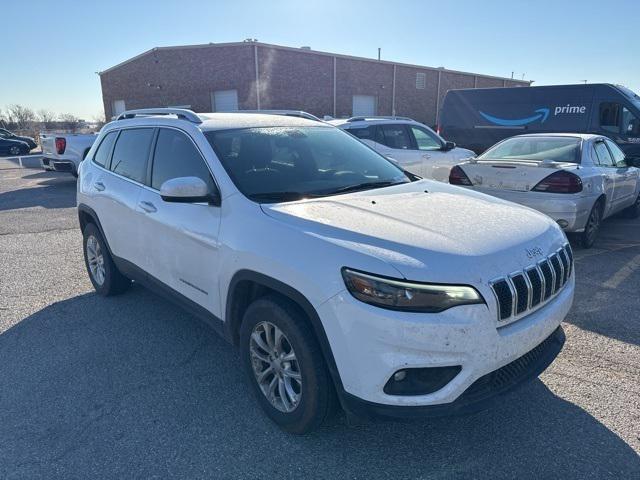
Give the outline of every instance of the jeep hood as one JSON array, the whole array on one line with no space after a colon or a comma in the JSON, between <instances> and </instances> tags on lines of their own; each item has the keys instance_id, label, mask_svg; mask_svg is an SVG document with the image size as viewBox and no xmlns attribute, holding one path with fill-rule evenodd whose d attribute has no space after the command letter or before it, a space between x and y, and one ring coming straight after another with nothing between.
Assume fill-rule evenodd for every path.
<instances>
[{"instance_id":1,"label":"jeep hood","mask_svg":"<svg viewBox=\"0 0 640 480\"><path fill-rule=\"evenodd\" d=\"M407 184L344 195L286 203L262 205L263 211L272 218L312 235L353 250L358 253L374 256L390 264L405 278L418 281L468 283L483 282L524 268L541 259L532 252L542 252L544 257L567 243L561 229L548 217L534 210L479 193L434 181L423 180ZM347 265L355 269L359 265Z\"/></svg>"}]
</instances>

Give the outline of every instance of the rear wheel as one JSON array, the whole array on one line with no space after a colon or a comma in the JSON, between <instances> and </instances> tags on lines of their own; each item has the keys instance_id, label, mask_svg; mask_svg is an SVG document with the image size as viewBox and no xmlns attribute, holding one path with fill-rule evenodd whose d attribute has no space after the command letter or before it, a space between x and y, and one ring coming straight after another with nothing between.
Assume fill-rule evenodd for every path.
<instances>
[{"instance_id":1,"label":"rear wheel","mask_svg":"<svg viewBox=\"0 0 640 480\"><path fill-rule=\"evenodd\" d=\"M83 241L85 264L91 281L97 293L104 296L115 295L123 292L128 288L131 283L129 279L122 275L115 265L110 255L105 242L99 230L93 223L89 223L83 230Z\"/></svg>"},{"instance_id":2,"label":"rear wheel","mask_svg":"<svg viewBox=\"0 0 640 480\"><path fill-rule=\"evenodd\" d=\"M13 156L16 156L22 154L21 149L19 145L12 145L9 149L9 154Z\"/></svg>"},{"instance_id":3,"label":"rear wheel","mask_svg":"<svg viewBox=\"0 0 640 480\"><path fill-rule=\"evenodd\" d=\"M580 245L584 248L591 248L594 244L602 222L602 213L603 207L602 201L597 201L592 208L590 213L584 230L580 235Z\"/></svg>"},{"instance_id":4,"label":"rear wheel","mask_svg":"<svg viewBox=\"0 0 640 480\"><path fill-rule=\"evenodd\" d=\"M283 429L291 433L304 434L318 427L334 411L336 403L333 385L318 343L303 315L294 305L279 296L270 295L258 299L249 306L243 318L240 334L240 347L243 364L258 400L266 414Z\"/></svg>"}]
</instances>

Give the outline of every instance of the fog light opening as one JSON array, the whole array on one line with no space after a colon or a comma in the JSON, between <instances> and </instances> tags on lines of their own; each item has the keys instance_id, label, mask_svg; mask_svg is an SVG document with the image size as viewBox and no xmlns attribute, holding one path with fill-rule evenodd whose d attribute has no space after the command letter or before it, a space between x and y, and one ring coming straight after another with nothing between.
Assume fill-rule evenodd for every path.
<instances>
[{"instance_id":1,"label":"fog light opening","mask_svg":"<svg viewBox=\"0 0 640 480\"><path fill-rule=\"evenodd\" d=\"M563 219L559 219L558 221L557 219L557 223L562 229L567 228L569 224L568 221L567 221Z\"/></svg>"},{"instance_id":2,"label":"fog light opening","mask_svg":"<svg viewBox=\"0 0 640 480\"><path fill-rule=\"evenodd\" d=\"M396 382L398 382L403 381L406 377L406 371L400 370L395 373L393 377Z\"/></svg>"}]
</instances>

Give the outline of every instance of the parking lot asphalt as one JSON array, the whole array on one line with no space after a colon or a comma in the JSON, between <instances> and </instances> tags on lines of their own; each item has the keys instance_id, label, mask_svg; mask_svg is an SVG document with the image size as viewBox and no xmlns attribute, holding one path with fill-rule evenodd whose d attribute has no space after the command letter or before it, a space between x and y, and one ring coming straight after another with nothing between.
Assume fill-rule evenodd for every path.
<instances>
[{"instance_id":1,"label":"parking lot asphalt","mask_svg":"<svg viewBox=\"0 0 640 480\"><path fill-rule=\"evenodd\" d=\"M568 341L558 359L539 379L504 397L502 402L490 410L469 416L404 423L387 422L352 424L340 416L319 431L300 438L282 432L263 415L242 374L237 352L206 326L158 296L136 285L124 295L104 299L95 295L85 272L75 206L75 179L69 175L21 167L14 161L0 158L0 478L363 478L426 479L471 478L511 479L548 478L579 479L640 479L640 221L621 218L607 220L596 246L589 251L575 247L577 286L574 306L564 325Z\"/></svg>"}]
</instances>

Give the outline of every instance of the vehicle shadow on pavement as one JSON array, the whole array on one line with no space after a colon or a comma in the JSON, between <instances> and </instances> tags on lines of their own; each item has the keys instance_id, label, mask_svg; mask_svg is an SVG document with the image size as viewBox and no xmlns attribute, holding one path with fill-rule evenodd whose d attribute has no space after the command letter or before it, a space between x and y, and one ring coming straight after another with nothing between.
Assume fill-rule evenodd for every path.
<instances>
[{"instance_id":1,"label":"vehicle shadow on pavement","mask_svg":"<svg viewBox=\"0 0 640 480\"><path fill-rule=\"evenodd\" d=\"M38 186L7 191L0 192L0 211L34 207L43 207L49 209L76 207L76 182L73 177L68 178L53 177L40 182Z\"/></svg>"},{"instance_id":2,"label":"vehicle shadow on pavement","mask_svg":"<svg viewBox=\"0 0 640 480\"><path fill-rule=\"evenodd\" d=\"M133 477L294 478L632 478L640 469L640 458L624 441L581 408L558 397L538 380L507 396L496 408L476 415L407 423L383 423L348 425L343 416L314 433L301 438L283 433L262 414L244 379L236 350L197 320L144 289L134 286L131 291L118 297L104 298L89 293L50 305L0 335L0 477L129 478Z\"/></svg>"},{"instance_id":3,"label":"vehicle shadow on pavement","mask_svg":"<svg viewBox=\"0 0 640 480\"><path fill-rule=\"evenodd\" d=\"M579 327L617 340L640 346L640 322L637 317L640 310L640 296L637 289L640 284L640 221L623 219L610 219L593 249L584 250L574 247L575 259L575 274L578 279L573 306L565 321Z\"/></svg>"}]
</instances>

